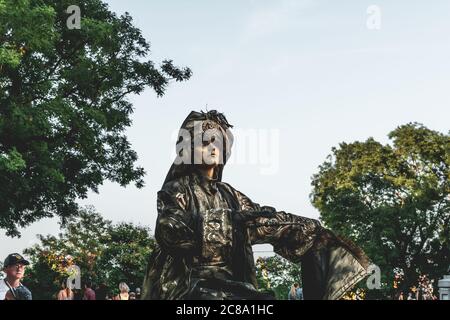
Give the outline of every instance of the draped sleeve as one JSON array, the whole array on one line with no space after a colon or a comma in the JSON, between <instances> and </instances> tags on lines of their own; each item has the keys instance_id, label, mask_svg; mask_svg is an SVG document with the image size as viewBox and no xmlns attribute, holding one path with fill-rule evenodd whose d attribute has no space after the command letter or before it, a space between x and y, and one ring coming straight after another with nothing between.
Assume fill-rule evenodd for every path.
<instances>
[{"instance_id":1,"label":"draped sleeve","mask_svg":"<svg viewBox=\"0 0 450 320\"><path fill-rule=\"evenodd\" d=\"M166 183L157 195L157 202L158 216L155 231L155 237L162 249L167 250L168 253L176 255L180 254L185 255L192 253L195 249L196 245L195 223L193 213L188 209L191 201L186 187L179 181Z\"/></svg>"}]
</instances>

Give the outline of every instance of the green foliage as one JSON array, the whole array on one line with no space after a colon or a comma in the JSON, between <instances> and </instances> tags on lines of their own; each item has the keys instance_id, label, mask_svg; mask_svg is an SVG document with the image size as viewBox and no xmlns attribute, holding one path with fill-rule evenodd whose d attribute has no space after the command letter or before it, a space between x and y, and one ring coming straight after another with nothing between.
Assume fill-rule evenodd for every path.
<instances>
[{"instance_id":1,"label":"green foliage","mask_svg":"<svg viewBox=\"0 0 450 320\"><path fill-rule=\"evenodd\" d=\"M75 3L70 0L0 0L0 229L6 229L8 235L19 236L18 227L23 227L44 217L60 216L63 222L78 211L76 198L85 198L89 190L95 191L107 179L124 186L133 182L139 187L143 186L144 169L136 166L137 154L132 149L124 133L126 128L131 125L132 104L127 99L127 95L140 93L147 87L151 87L159 97L164 94L170 82L187 80L192 75L189 68L176 68L169 59L156 66L148 57L150 47L127 13L119 17L109 10L107 5L99 0L85 0L75 1L81 10L81 29L68 30L66 23L70 15L66 13L67 8Z\"/></svg>"},{"instance_id":2,"label":"green foliage","mask_svg":"<svg viewBox=\"0 0 450 320\"><path fill-rule=\"evenodd\" d=\"M415 284L420 273L425 273L436 279L444 273L450 259L450 231L449 227L450 215L450 180L450 136L428 129L416 122L398 127L388 135L393 144L382 145L371 138L364 142L341 143L338 148L333 148L333 153L320 167L318 173L312 177L313 191L311 195L312 203L320 210L321 218L327 226L339 233L350 238L363 248L374 263L381 267L382 281L388 287L392 288L394 268L399 268L404 274L403 289Z\"/></svg>"},{"instance_id":3,"label":"green foliage","mask_svg":"<svg viewBox=\"0 0 450 320\"><path fill-rule=\"evenodd\" d=\"M130 223L121 223L114 226L109 232L107 236L104 240L106 246L101 255L98 262L98 267L102 269L103 278L107 279L108 287L113 288L118 291L118 285L121 281L125 281L131 288L141 287L142 285L149 256L155 245L154 239L150 237L148 229L136 226Z\"/></svg>"},{"instance_id":4,"label":"green foliage","mask_svg":"<svg viewBox=\"0 0 450 320\"><path fill-rule=\"evenodd\" d=\"M118 290L119 282L124 281L133 289L141 286L148 258L154 247L155 243L149 229L129 223L123 223L113 224L109 221L104 219L90 207L81 211L78 217L70 218L63 230L57 237L39 235L40 243L24 251L30 258L32 265L29 270L25 283L32 291L35 299L54 299L60 287L61 282L65 281L70 274L69 267L75 265L79 267L81 271L82 287L87 280L93 281L96 286L106 288L111 292Z\"/></svg>"},{"instance_id":5,"label":"green foliage","mask_svg":"<svg viewBox=\"0 0 450 320\"><path fill-rule=\"evenodd\" d=\"M301 285L301 269L299 265L292 263L278 255L270 257L261 257L257 259L256 268L256 273L259 289L262 291L270 292L274 294L277 300L286 300L291 286L296 282Z\"/></svg>"}]
</instances>

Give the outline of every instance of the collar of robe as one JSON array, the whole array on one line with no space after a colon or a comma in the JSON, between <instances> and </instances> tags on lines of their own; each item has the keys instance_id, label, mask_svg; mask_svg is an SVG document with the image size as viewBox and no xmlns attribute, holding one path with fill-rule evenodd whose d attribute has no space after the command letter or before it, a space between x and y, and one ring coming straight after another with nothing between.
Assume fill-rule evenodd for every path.
<instances>
[{"instance_id":1,"label":"collar of robe","mask_svg":"<svg viewBox=\"0 0 450 320\"><path fill-rule=\"evenodd\" d=\"M194 175L195 177L201 186L203 186L206 190L208 192L213 194L217 192L218 191L217 186L217 181L219 181L217 177L212 178L202 175L200 172L196 171L195 170Z\"/></svg>"}]
</instances>

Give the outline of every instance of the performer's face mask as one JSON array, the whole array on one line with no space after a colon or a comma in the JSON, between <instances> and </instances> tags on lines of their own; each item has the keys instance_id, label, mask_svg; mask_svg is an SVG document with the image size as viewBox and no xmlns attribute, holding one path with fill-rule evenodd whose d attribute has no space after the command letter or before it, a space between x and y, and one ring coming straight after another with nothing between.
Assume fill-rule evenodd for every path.
<instances>
[{"instance_id":1,"label":"performer's face mask","mask_svg":"<svg viewBox=\"0 0 450 320\"><path fill-rule=\"evenodd\" d=\"M220 137L216 137L216 134L211 137L203 142L201 146L197 147L194 152L201 153L202 161L203 165L216 167L220 164L223 164L223 159L222 144L220 140Z\"/></svg>"},{"instance_id":2,"label":"performer's face mask","mask_svg":"<svg viewBox=\"0 0 450 320\"><path fill-rule=\"evenodd\" d=\"M222 128L217 123L207 120L198 123L194 128L194 142L193 140L194 160L194 164L201 164L207 166L211 166L215 167L224 163L224 158L225 134Z\"/></svg>"},{"instance_id":3,"label":"performer's face mask","mask_svg":"<svg viewBox=\"0 0 450 320\"><path fill-rule=\"evenodd\" d=\"M168 176L171 180L176 176L183 175L182 171L177 171L178 167L182 170L190 170L196 166L202 166L213 167L215 170L214 175L221 181L223 167L231 157L231 150L234 138L230 129L232 126L224 123L227 121L225 119L223 125L211 119L205 119L195 120L195 116L194 119L183 124L179 132L176 147L176 152L177 156L174 162L174 166L170 169L172 170ZM179 167L176 165L185 165Z\"/></svg>"}]
</instances>

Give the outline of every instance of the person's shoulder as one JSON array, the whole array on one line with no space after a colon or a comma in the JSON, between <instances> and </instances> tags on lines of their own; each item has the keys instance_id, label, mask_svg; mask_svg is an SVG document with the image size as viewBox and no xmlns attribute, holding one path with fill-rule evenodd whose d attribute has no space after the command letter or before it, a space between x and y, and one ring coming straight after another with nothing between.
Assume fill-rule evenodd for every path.
<instances>
[{"instance_id":1,"label":"person's shoulder","mask_svg":"<svg viewBox=\"0 0 450 320\"><path fill-rule=\"evenodd\" d=\"M163 185L160 191L182 191L187 189L188 188L191 177L189 176L185 176L178 178L167 182Z\"/></svg>"},{"instance_id":2,"label":"person's shoulder","mask_svg":"<svg viewBox=\"0 0 450 320\"><path fill-rule=\"evenodd\" d=\"M239 198L244 198L250 200L248 196L242 192L238 190L229 184L230 183L224 182L218 182L218 184L229 191L233 193Z\"/></svg>"},{"instance_id":3,"label":"person's shoulder","mask_svg":"<svg viewBox=\"0 0 450 320\"><path fill-rule=\"evenodd\" d=\"M230 191L234 192L238 192L241 193L233 187L228 183L226 182L221 181L216 183L218 184L217 185Z\"/></svg>"},{"instance_id":4,"label":"person's shoulder","mask_svg":"<svg viewBox=\"0 0 450 320\"><path fill-rule=\"evenodd\" d=\"M15 295L17 296L17 300L32 300L32 292L25 286L21 283L20 283L19 287L15 288Z\"/></svg>"},{"instance_id":5,"label":"person's shoulder","mask_svg":"<svg viewBox=\"0 0 450 320\"><path fill-rule=\"evenodd\" d=\"M253 202L247 195L231 186L229 183L224 182L220 182L220 185L222 189L224 189L233 195L238 202L240 203L242 210L251 210L249 209L255 210L259 210L259 206L258 204Z\"/></svg>"}]
</instances>

